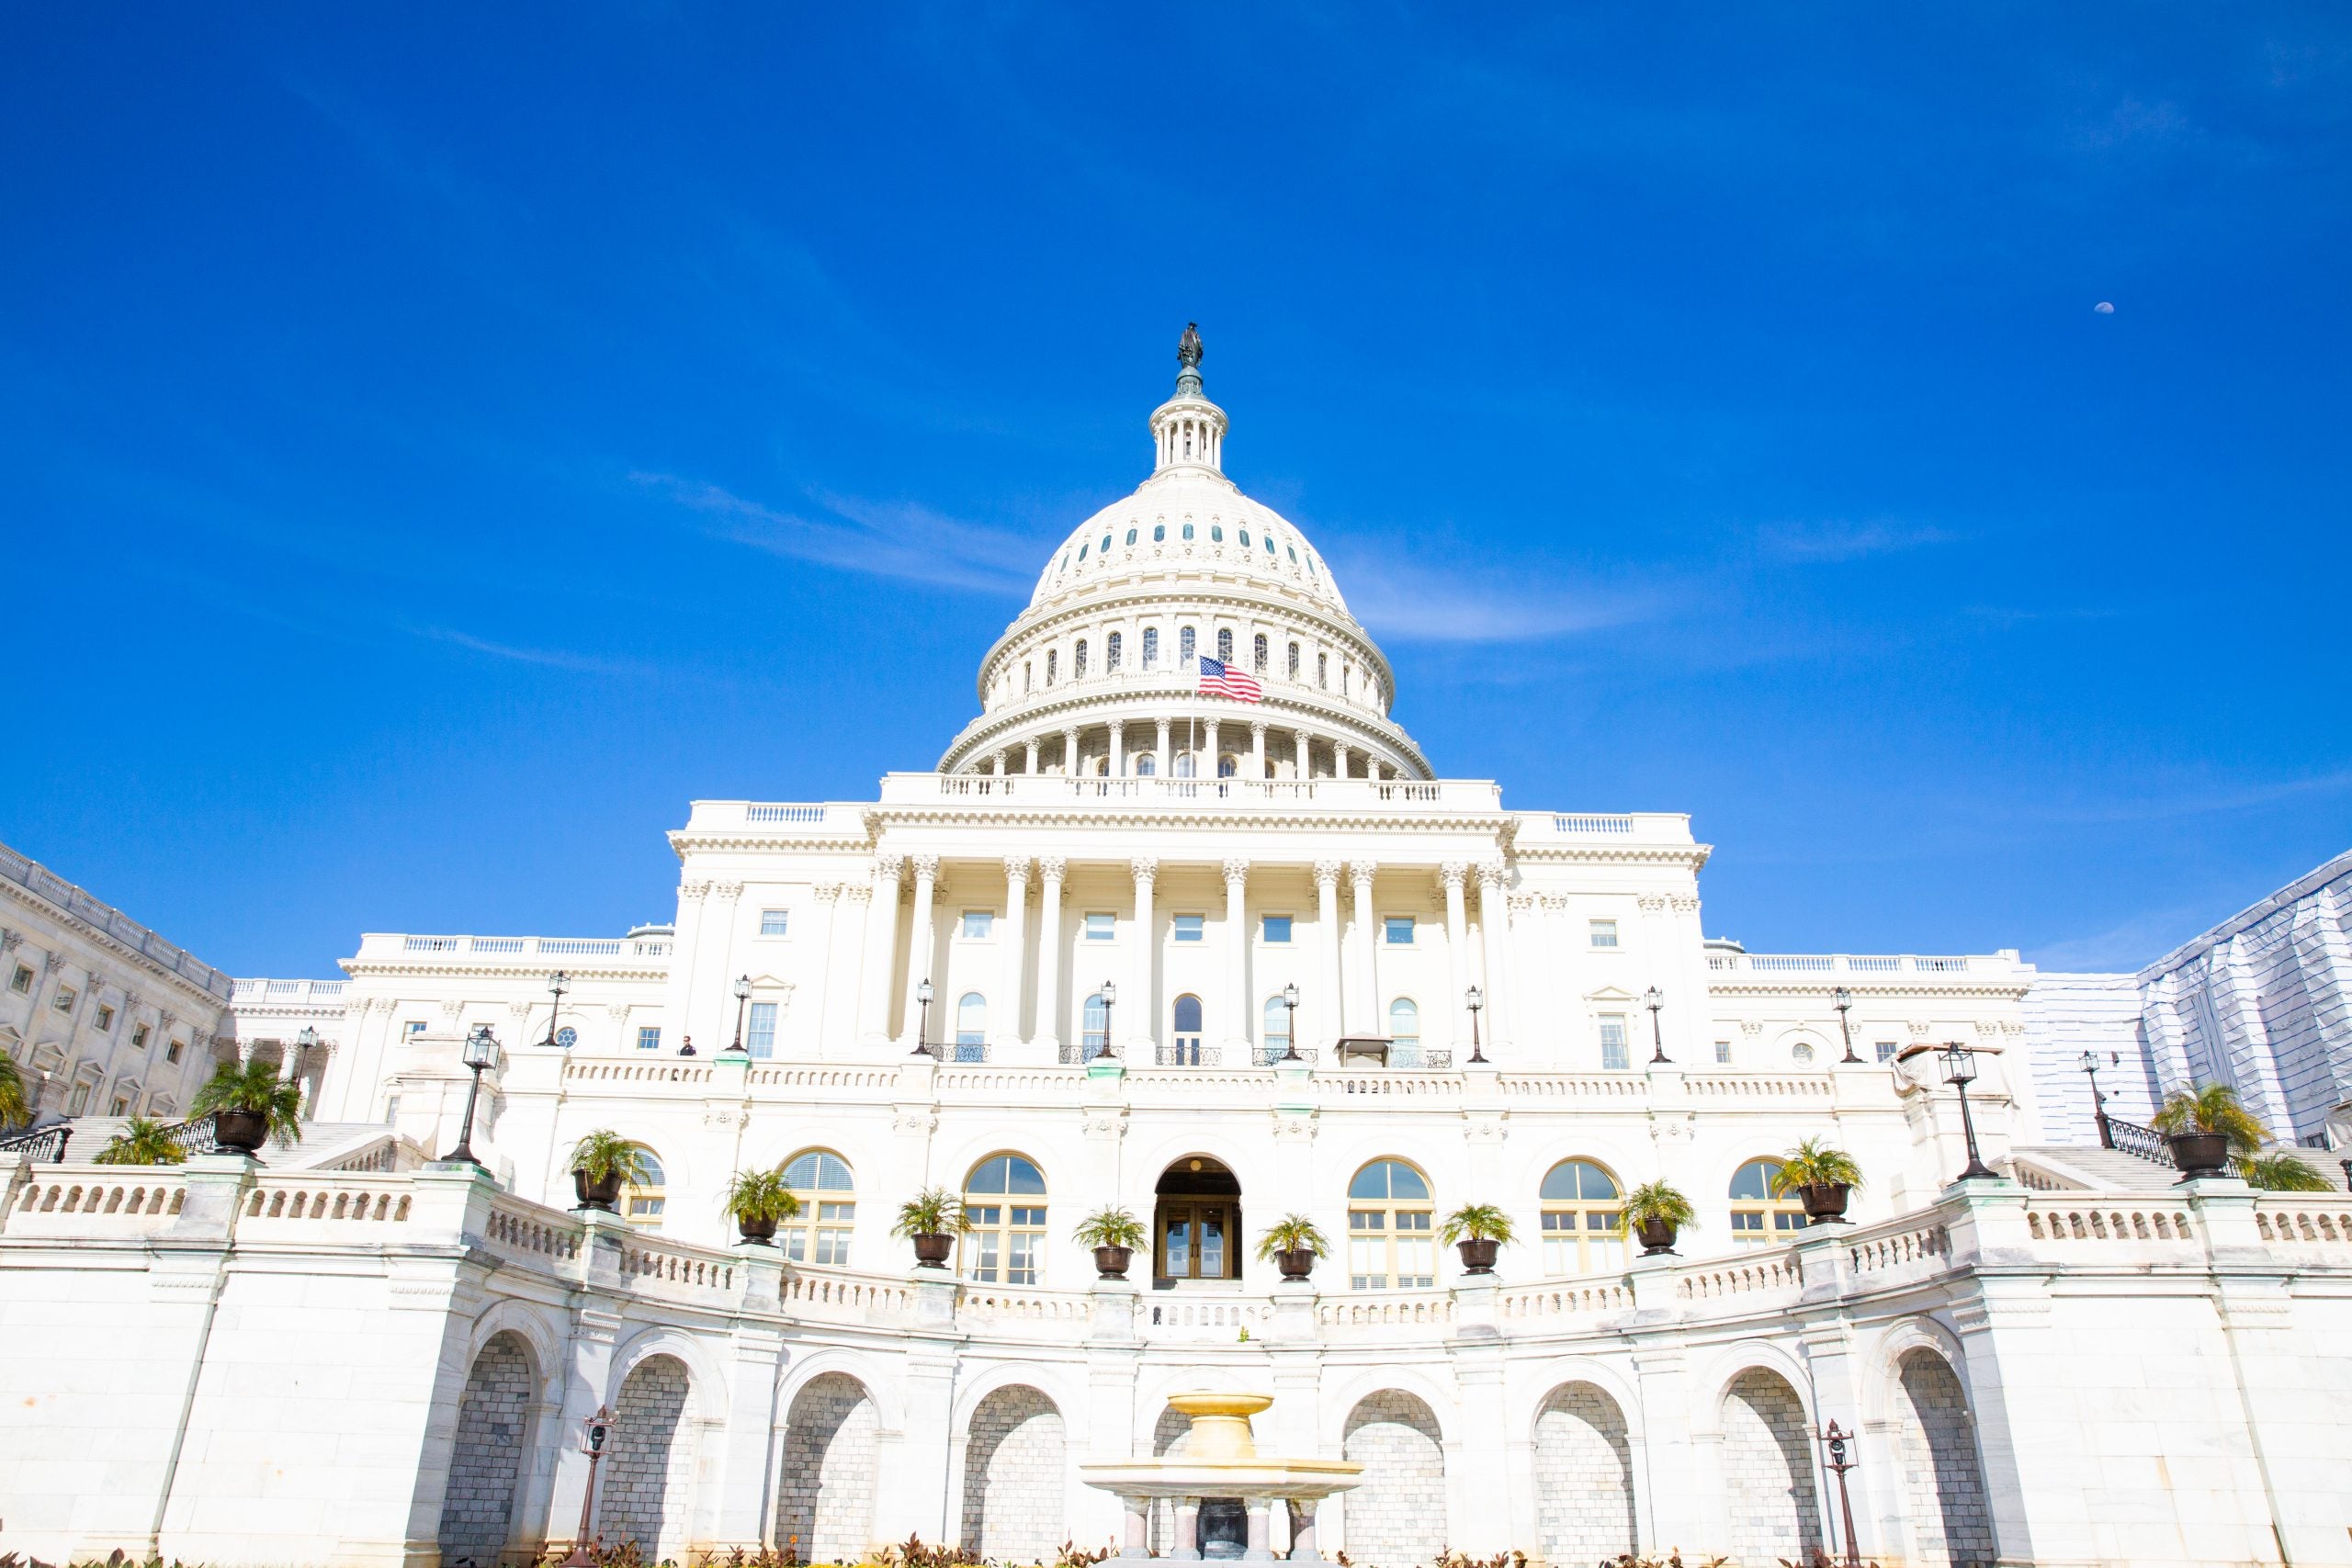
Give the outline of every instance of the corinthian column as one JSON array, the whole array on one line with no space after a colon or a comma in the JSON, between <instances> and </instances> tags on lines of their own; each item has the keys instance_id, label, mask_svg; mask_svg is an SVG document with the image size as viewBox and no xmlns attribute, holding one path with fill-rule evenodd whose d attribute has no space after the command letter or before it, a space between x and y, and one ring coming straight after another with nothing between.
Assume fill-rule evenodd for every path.
<instances>
[{"instance_id":1,"label":"corinthian column","mask_svg":"<svg viewBox=\"0 0 2352 1568\"><path fill-rule=\"evenodd\" d=\"M1501 861L1484 863L1476 868L1480 887L1483 953L1487 981L1486 1013L1487 1040L1501 1048L1510 1038L1511 1003L1506 970L1509 920L1505 886L1507 868Z\"/></svg>"},{"instance_id":2,"label":"corinthian column","mask_svg":"<svg viewBox=\"0 0 2352 1568\"><path fill-rule=\"evenodd\" d=\"M993 1016L999 1021L992 1033L1001 1042L1014 1044L1025 1037L1023 1026L1026 957L1026 893L1030 864L1028 856L1007 855L1003 862L1006 879L1006 930L1002 938L1003 967L1000 1000L995 1006Z\"/></svg>"},{"instance_id":3,"label":"corinthian column","mask_svg":"<svg viewBox=\"0 0 2352 1568\"><path fill-rule=\"evenodd\" d=\"M1046 855L1038 860L1041 892L1036 1001L1033 1039L1050 1049L1057 1045L1062 991L1059 959L1062 943L1061 919L1062 892L1067 862L1061 855Z\"/></svg>"},{"instance_id":4,"label":"corinthian column","mask_svg":"<svg viewBox=\"0 0 2352 1568\"><path fill-rule=\"evenodd\" d=\"M1351 989L1353 1015L1347 1032L1357 1035L1385 1035L1387 1028L1379 1015L1376 973L1377 949L1374 885L1377 863L1363 861L1351 863L1350 871L1353 893L1355 931L1354 983Z\"/></svg>"},{"instance_id":5,"label":"corinthian column","mask_svg":"<svg viewBox=\"0 0 2352 1568\"><path fill-rule=\"evenodd\" d=\"M1263 721L1253 721L1250 726L1252 740L1250 777L1261 781L1267 776L1265 742L1268 726Z\"/></svg>"},{"instance_id":6,"label":"corinthian column","mask_svg":"<svg viewBox=\"0 0 2352 1568\"><path fill-rule=\"evenodd\" d=\"M1449 1047L1458 1044L1466 1001L1470 967L1467 947L1464 888L1469 868L1465 862L1446 862L1439 867L1444 896L1450 996L1442 1013L1446 1021L1442 1039Z\"/></svg>"},{"instance_id":7,"label":"corinthian column","mask_svg":"<svg viewBox=\"0 0 2352 1568\"><path fill-rule=\"evenodd\" d=\"M1246 1061L1254 1032L1255 1013L1250 988L1248 958L1250 935L1246 917L1246 885L1250 863L1245 857L1227 858L1223 863L1226 891L1227 974L1227 1005L1234 1021L1224 1033L1241 1059ZM1227 1066L1240 1066L1240 1061L1227 1061Z\"/></svg>"},{"instance_id":8,"label":"corinthian column","mask_svg":"<svg viewBox=\"0 0 2352 1568\"><path fill-rule=\"evenodd\" d=\"M910 928L905 998L901 1020L901 1037L913 1043L923 1043L914 1036L924 1027L923 1012L917 993L923 981L933 978L931 972L935 939L933 924L939 856L926 853L911 856L915 877L914 900ZM948 1005L944 999L934 994L934 1004Z\"/></svg>"},{"instance_id":9,"label":"corinthian column","mask_svg":"<svg viewBox=\"0 0 2352 1568\"><path fill-rule=\"evenodd\" d=\"M1128 1059L1152 1060L1157 1039L1156 960L1158 944L1152 897L1159 862L1153 857L1135 857L1131 865L1135 885L1135 926L1136 952L1133 968L1133 992L1129 1008L1114 1012L1114 1026L1119 1017L1142 1020L1140 1027L1131 1021L1124 1032L1125 1040L1135 1043Z\"/></svg>"},{"instance_id":10,"label":"corinthian column","mask_svg":"<svg viewBox=\"0 0 2352 1568\"><path fill-rule=\"evenodd\" d=\"M1334 859L1315 862L1313 872L1317 886L1318 938L1322 959L1322 995L1316 998L1309 1011L1310 1021L1316 1025L1318 1039L1336 1040L1343 1032L1342 973L1337 887L1342 864Z\"/></svg>"},{"instance_id":11,"label":"corinthian column","mask_svg":"<svg viewBox=\"0 0 2352 1568\"><path fill-rule=\"evenodd\" d=\"M862 1039L879 1043L890 1038L890 987L896 965L899 883L904 863L901 854L878 854L874 862L866 921L861 1015L858 1032Z\"/></svg>"}]
</instances>

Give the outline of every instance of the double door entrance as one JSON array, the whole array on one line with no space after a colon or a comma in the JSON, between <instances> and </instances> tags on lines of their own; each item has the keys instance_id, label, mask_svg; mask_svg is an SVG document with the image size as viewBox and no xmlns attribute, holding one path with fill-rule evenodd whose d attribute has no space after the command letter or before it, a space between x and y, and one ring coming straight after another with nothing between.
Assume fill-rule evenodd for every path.
<instances>
[{"instance_id":1,"label":"double door entrance","mask_svg":"<svg viewBox=\"0 0 2352 1568\"><path fill-rule=\"evenodd\" d=\"M1187 1280L1238 1280L1241 1276L1242 1233L1238 1182L1222 1163L1199 1156L1172 1164L1159 1180L1155 1212L1153 1271L1156 1281L1170 1284Z\"/></svg>"}]
</instances>

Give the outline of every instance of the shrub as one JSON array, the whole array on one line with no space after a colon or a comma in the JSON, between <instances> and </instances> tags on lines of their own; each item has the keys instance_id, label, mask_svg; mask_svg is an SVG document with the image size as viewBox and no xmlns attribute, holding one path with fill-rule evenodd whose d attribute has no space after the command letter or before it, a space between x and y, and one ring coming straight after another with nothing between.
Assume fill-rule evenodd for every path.
<instances>
[{"instance_id":1,"label":"shrub","mask_svg":"<svg viewBox=\"0 0 2352 1568\"><path fill-rule=\"evenodd\" d=\"M143 1166L177 1165L187 1160L187 1151L173 1140L165 1125L150 1118L133 1117L92 1163L109 1165Z\"/></svg>"},{"instance_id":2,"label":"shrub","mask_svg":"<svg viewBox=\"0 0 2352 1568\"><path fill-rule=\"evenodd\" d=\"M1863 1184L1862 1172L1850 1155L1823 1144L1818 1138L1806 1138L1781 1157L1781 1168L1772 1179L1771 1190L1776 1198L1804 1186L1838 1185L1860 1190Z\"/></svg>"},{"instance_id":3,"label":"shrub","mask_svg":"<svg viewBox=\"0 0 2352 1568\"><path fill-rule=\"evenodd\" d=\"M891 1234L901 1238L922 1235L963 1234L973 1228L964 1212L961 1198L943 1188L933 1187L922 1190L901 1205Z\"/></svg>"},{"instance_id":4,"label":"shrub","mask_svg":"<svg viewBox=\"0 0 2352 1568\"><path fill-rule=\"evenodd\" d=\"M600 1182L616 1178L624 1183L640 1182L648 1173L642 1151L618 1133L609 1129L594 1129L582 1135L573 1147L570 1157L572 1170L585 1175L589 1180Z\"/></svg>"},{"instance_id":5,"label":"shrub","mask_svg":"<svg viewBox=\"0 0 2352 1568\"><path fill-rule=\"evenodd\" d=\"M1507 1245L1514 1240L1514 1228L1509 1215L1498 1207L1491 1204L1470 1204L1458 1209L1442 1221L1439 1237L1443 1245L1453 1245L1463 1239L1489 1240Z\"/></svg>"},{"instance_id":6,"label":"shrub","mask_svg":"<svg viewBox=\"0 0 2352 1568\"><path fill-rule=\"evenodd\" d=\"M2175 1090L2152 1119L2152 1129L2164 1135L2216 1134L2225 1136L2233 1154L2253 1156L2269 1137L2267 1128L2243 1106L2235 1090L2226 1084L2211 1083L2191 1089Z\"/></svg>"},{"instance_id":7,"label":"shrub","mask_svg":"<svg viewBox=\"0 0 2352 1568\"><path fill-rule=\"evenodd\" d=\"M301 1089L299 1084L279 1078L277 1066L257 1057L237 1064L223 1063L191 1100L191 1114L201 1117L220 1111L264 1114L269 1135L283 1145L300 1141Z\"/></svg>"},{"instance_id":8,"label":"shrub","mask_svg":"<svg viewBox=\"0 0 2352 1568\"><path fill-rule=\"evenodd\" d=\"M1073 1233L1073 1238L1079 1245L1091 1247L1114 1247L1134 1249L1144 1247L1148 1238L1146 1228L1132 1212L1121 1207L1105 1207L1087 1215Z\"/></svg>"},{"instance_id":9,"label":"shrub","mask_svg":"<svg viewBox=\"0 0 2352 1568\"><path fill-rule=\"evenodd\" d=\"M1294 1213L1283 1217L1261 1235L1255 1251L1259 1261L1272 1261L1277 1252L1306 1250L1319 1259L1329 1255L1330 1244L1319 1228L1306 1216Z\"/></svg>"}]
</instances>

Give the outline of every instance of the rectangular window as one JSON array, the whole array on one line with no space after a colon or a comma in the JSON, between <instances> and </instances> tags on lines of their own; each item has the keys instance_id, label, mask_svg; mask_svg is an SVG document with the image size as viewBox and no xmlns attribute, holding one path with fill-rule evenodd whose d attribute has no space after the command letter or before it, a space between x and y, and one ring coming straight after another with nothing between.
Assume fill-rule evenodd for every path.
<instances>
[{"instance_id":1,"label":"rectangular window","mask_svg":"<svg viewBox=\"0 0 2352 1568\"><path fill-rule=\"evenodd\" d=\"M402 1032L405 1035L418 1035L425 1032L426 1021L419 1020L405 1021Z\"/></svg>"},{"instance_id":2,"label":"rectangular window","mask_svg":"<svg viewBox=\"0 0 2352 1568\"><path fill-rule=\"evenodd\" d=\"M1731 1042L1727 1040L1719 1040L1714 1042L1714 1059L1718 1065L1728 1065L1732 1059L1732 1053Z\"/></svg>"},{"instance_id":3,"label":"rectangular window","mask_svg":"<svg viewBox=\"0 0 2352 1568\"><path fill-rule=\"evenodd\" d=\"M1271 944L1286 944L1292 942L1293 917L1285 915L1266 915L1261 919L1261 941Z\"/></svg>"},{"instance_id":4,"label":"rectangular window","mask_svg":"<svg viewBox=\"0 0 2352 1568\"><path fill-rule=\"evenodd\" d=\"M61 1012L71 1012L78 998L77 991L70 987L61 987L51 1001L52 1010Z\"/></svg>"},{"instance_id":5,"label":"rectangular window","mask_svg":"<svg viewBox=\"0 0 2352 1568\"><path fill-rule=\"evenodd\" d=\"M14 968L9 984L10 990L17 994L28 994L35 977L34 971L27 965L20 964Z\"/></svg>"},{"instance_id":6,"label":"rectangular window","mask_svg":"<svg viewBox=\"0 0 2352 1568\"><path fill-rule=\"evenodd\" d=\"M777 1004L774 1002L753 1002L749 1008L749 1021L746 1044L749 1056L758 1059L771 1058L774 1053Z\"/></svg>"},{"instance_id":7,"label":"rectangular window","mask_svg":"<svg viewBox=\"0 0 2352 1568\"><path fill-rule=\"evenodd\" d=\"M637 1037L637 1045L639 1050L652 1051L660 1048L662 1041L662 1031L659 1026L639 1026Z\"/></svg>"},{"instance_id":8,"label":"rectangular window","mask_svg":"<svg viewBox=\"0 0 2352 1568\"><path fill-rule=\"evenodd\" d=\"M72 1091L68 1104L68 1114L77 1117L86 1113L91 1089L89 1084L75 1085Z\"/></svg>"},{"instance_id":9,"label":"rectangular window","mask_svg":"<svg viewBox=\"0 0 2352 1568\"><path fill-rule=\"evenodd\" d=\"M993 912L987 910L966 910L961 915L961 935L967 939L987 939L992 935Z\"/></svg>"},{"instance_id":10,"label":"rectangular window","mask_svg":"<svg viewBox=\"0 0 2352 1568\"><path fill-rule=\"evenodd\" d=\"M1899 1050L1899 1043L1891 1041L1883 1041L1875 1043L1876 1060L1881 1064L1887 1064L1894 1060Z\"/></svg>"},{"instance_id":11,"label":"rectangular window","mask_svg":"<svg viewBox=\"0 0 2352 1568\"><path fill-rule=\"evenodd\" d=\"M114 1010L110 1006L101 1005L96 1009L96 1026L100 1032L111 1032L115 1016Z\"/></svg>"},{"instance_id":12,"label":"rectangular window","mask_svg":"<svg viewBox=\"0 0 2352 1568\"><path fill-rule=\"evenodd\" d=\"M124 1117L130 1113L131 1102L129 1097L118 1093L111 1101L109 1114L116 1117Z\"/></svg>"},{"instance_id":13,"label":"rectangular window","mask_svg":"<svg viewBox=\"0 0 2352 1568\"><path fill-rule=\"evenodd\" d=\"M168 1043L166 1049L166 1062L175 1064L180 1061L185 1043L174 1038Z\"/></svg>"},{"instance_id":14,"label":"rectangular window","mask_svg":"<svg viewBox=\"0 0 2352 1568\"><path fill-rule=\"evenodd\" d=\"M1180 914L1173 917L1173 940L1178 942L1195 943L1203 942L1204 937L1204 917L1198 914Z\"/></svg>"},{"instance_id":15,"label":"rectangular window","mask_svg":"<svg viewBox=\"0 0 2352 1568\"><path fill-rule=\"evenodd\" d=\"M1414 918L1410 916L1390 916L1384 919L1384 940L1388 946L1411 945L1414 941Z\"/></svg>"},{"instance_id":16,"label":"rectangular window","mask_svg":"<svg viewBox=\"0 0 2352 1568\"><path fill-rule=\"evenodd\" d=\"M759 934L763 937L784 937L788 935L789 910L785 909L771 908L761 910Z\"/></svg>"},{"instance_id":17,"label":"rectangular window","mask_svg":"<svg viewBox=\"0 0 2352 1568\"><path fill-rule=\"evenodd\" d=\"M147 1048L150 1033L150 1028L142 1023L135 1026L131 1037L131 1043L134 1049L143 1050Z\"/></svg>"},{"instance_id":18,"label":"rectangular window","mask_svg":"<svg viewBox=\"0 0 2352 1568\"><path fill-rule=\"evenodd\" d=\"M1626 1021L1623 1015L1604 1015L1599 1020L1602 1063L1604 1069L1623 1070L1630 1067Z\"/></svg>"},{"instance_id":19,"label":"rectangular window","mask_svg":"<svg viewBox=\"0 0 2352 1568\"><path fill-rule=\"evenodd\" d=\"M1115 932L1115 916L1111 913L1091 912L1085 916L1084 931L1085 940L1091 942L1107 942L1113 940Z\"/></svg>"},{"instance_id":20,"label":"rectangular window","mask_svg":"<svg viewBox=\"0 0 2352 1568\"><path fill-rule=\"evenodd\" d=\"M1589 922L1589 946L1595 949L1616 949L1619 944L1617 921L1613 919L1593 919Z\"/></svg>"}]
</instances>

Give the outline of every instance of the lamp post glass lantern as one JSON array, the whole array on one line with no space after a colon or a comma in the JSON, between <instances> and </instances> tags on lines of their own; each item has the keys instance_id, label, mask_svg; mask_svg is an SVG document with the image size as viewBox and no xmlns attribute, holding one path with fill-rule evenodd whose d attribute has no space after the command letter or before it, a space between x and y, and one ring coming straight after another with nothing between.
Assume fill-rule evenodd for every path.
<instances>
[{"instance_id":1,"label":"lamp post glass lantern","mask_svg":"<svg viewBox=\"0 0 2352 1568\"><path fill-rule=\"evenodd\" d=\"M584 1418L578 1448L588 1457L589 1472L583 1493L580 1525L572 1551L563 1561L560 1568L594 1568L596 1559L592 1551L591 1531L597 1464L607 1450L615 1418L610 1407L601 1404L594 1414Z\"/></svg>"},{"instance_id":2,"label":"lamp post glass lantern","mask_svg":"<svg viewBox=\"0 0 2352 1568\"><path fill-rule=\"evenodd\" d=\"M1113 1032L1113 1020L1115 997L1115 984L1106 978L1098 994L1104 1007L1104 1021L1102 1056L1115 1059L1114 1038Z\"/></svg>"},{"instance_id":3,"label":"lamp post glass lantern","mask_svg":"<svg viewBox=\"0 0 2352 1568\"><path fill-rule=\"evenodd\" d=\"M1299 999L1299 988L1295 982L1285 985L1282 995L1286 1010L1286 1049L1282 1060L1286 1061L1303 1060L1296 1047L1295 1011Z\"/></svg>"},{"instance_id":4,"label":"lamp post glass lantern","mask_svg":"<svg viewBox=\"0 0 2352 1568\"><path fill-rule=\"evenodd\" d=\"M474 1122L482 1073L497 1062L499 1046L487 1025L478 1025L462 1047L462 1059L471 1075L460 1137L456 1147L442 1157L445 1163L460 1162L481 1165L469 1145Z\"/></svg>"},{"instance_id":5,"label":"lamp post glass lantern","mask_svg":"<svg viewBox=\"0 0 2352 1568\"><path fill-rule=\"evenodd\" d=\"M1997 1173L1983 1163L1979 1156L1967 1094L1967 1087L1976 1075L1971 1050L1960 1042L1951 1042L1945 1046L1941 1054L1942 1070L1947 1082L1951 1083L1958 1091L1967 1155L1967 1165L1957 1179L1997 1179Z\"/></svg>"},{"instance_id":6,"label":"lamp post glass lantern","mask_svg":"<svg viewBox=\"0 0 2352 1568\"><path fill-rule=\"evenodd\" d=\"M1860 1059L1854 1050L1849 1021L1849 1012L1852 1004L1852 995L1849 989L1842 986L1835 988L1833 994L1833 1004L1838 1014L1844 1052L1841 1062L1849 1064L1859 1063Z\"/></svg>"},{"instance_id":7,"label":"lamp post glass lantern","mask_svg":"<svg viewBox=\"0 0 2352 1568\"><path fill-rule=\"evenodd\" d=\"M566 972L560 970L548 976L548 987L553 996L548 1031L543 1044L550 1047L558 1045L557 1032L562 999L569 988L569 977Z\"/></svg>"},{"instance_id":8,"label":"lamp post glass lantern","mask_svg":"<svg viewBox=\"0 0 2352 1568\"><path fill-rule=\"evenodd\" d=\"M1668 1063L1668 1059L1664 1055L1659 1018L1665 998L1659 987L1652 986L1645 992L1645 1001L1653 1017L1654 1056L1650 1059L1653 1065Z\"/></svg>"},{"instance_id":9,"label":"lamp post glass lantern","mask_svg":"<svg viewBox=\"0 0 2352 1568\"><path fill-rule=\"evenodd\" d=\"M1465 1001L1470 1016L1473 1037L1473 1053L1470 1062L1483 1065L1486 1061L1483 1055L1479 1026L1479 1017L1483 1005L1483 994L1479 987L1474 984L1467 988Z\"/></svg>"},{"instance_id":10,"label":"lamp post glass lantern","mask_svg":"<svg viewBox=\"0 0 2352 1568\"><path fill-rule=\"evenodd\" d=\"M911 1055L928 1055L927 1024L928 1010L933 996L933 988L931 979L925 978L917 985L916 997L920 1007L917 1043Z\"/></svg>"},{"instance_id":11,"label":"lamp post glass lantern","mask_svg":"<svg viewBox=\"0 0 2352 1568\"><path fill-rule=\"evenodd\" d=\"M2100 1064L2096 1051L2086 1050L2079 1057L2080 1064L2089 1079L2093 1103L2094 1118L2102 1147L2113 1148L2112 1134L2104 1108L2104 1097L2098 1085L2097 1075Z\"/></svg>"},{"instance_id":12,"label":"lamp post glass lantern","mask_svg":"<svg viewBox=\"0 0 2352 1568\"><path fill-rule=\"evenodd\" d=\"M733 984L732 992L738 1002L738 1010L731 1050L738 1055L744 1051L743 1028L745 1010L752 987L748 974L739 977Z\"/></svg>"},{"instance_id":13,"label":"lamp post glass lantern","mask_svg":"<svg viewBox=\"0 0 2352 1568\"><path fill-rule=\"evenodd\" d=\"M1826 1467L1834 1472L1838 1482L1840 1507L1845 1537L1845 1568L1862 1568L1856 1539L1846 1472L1855 1467L1856 1461L1849 1456L1848 1446L1854 1435L1841 1430L1834 1418L1818 1436L1827 1449Z\"/></svg>"}]
</instances>

